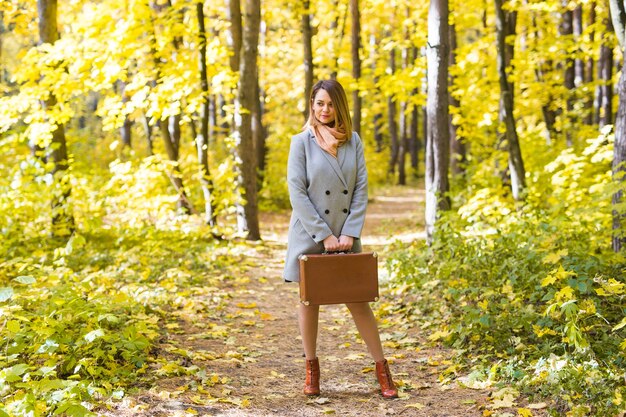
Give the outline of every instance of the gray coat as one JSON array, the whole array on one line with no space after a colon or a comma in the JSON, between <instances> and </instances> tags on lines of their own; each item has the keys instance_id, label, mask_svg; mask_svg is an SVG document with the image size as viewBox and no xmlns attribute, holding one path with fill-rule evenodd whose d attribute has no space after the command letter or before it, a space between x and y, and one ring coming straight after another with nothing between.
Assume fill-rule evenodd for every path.
<instances>
[{"instance_id":1,"label":"gray coat","mask_svg":"<svg viewBox=\"0 0 626 417\"><path fill-rule=\"evenodd\" d=\"M367 173L362 142L357 133L353 132L350 140L338 148L337 158L333 158L318 145L312 132L308 129L292 137L288 162L287 178L291 204L293 209L289 227L285 267L283 277L287 281L299 282L299 255L307 253L320 253L324 251L323 240L332 234L338 237L342 235L354 237L353 252L361 252L360 237L364 222L367 203Z\"/></svg>"}]
</instances>

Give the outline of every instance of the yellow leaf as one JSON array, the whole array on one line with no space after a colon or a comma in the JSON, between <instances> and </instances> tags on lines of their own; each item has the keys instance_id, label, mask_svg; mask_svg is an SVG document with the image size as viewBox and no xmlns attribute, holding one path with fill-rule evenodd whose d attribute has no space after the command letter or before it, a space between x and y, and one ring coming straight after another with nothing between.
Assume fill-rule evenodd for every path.
<instances>
[{"instance_id":1,"label":"yellow leaf","mask_svg":"<svg viewBox=\"0 0 626 417\"><path fill-rule=\"evenodd\" d=\"M237 307L247 309L252 309L257 307L257 304L253 302L248 304L242 303L241 302L236 304Z\"/></svg>"},{"instance_id":2,"label":"yellow leaf","mask_svg":"<svg viewBox=\"0 0 626 417\"><path fill-rule=\"evenodd\" d=\"M556 278L554 275L550 274L544 278L541 282L541 286L544 287L545 287L556 282Z\"/></svg>"},{"instance_id":3,"label":"yellow leaf","mask_svg":"<svg viewBox=\"0 0 626 417\"><path fill-rule=\"evenodd\" d=\"M547 404L544 402L540 402L542 403L536 403L530 404L526 407L529 409L543 409L547 407Z\"/></svg>"},{"instance_id":4,"label":"yellow leaf","mask_svg":"<svg viewBox=\"0 0 626 417\"><path fill-rule=\"evenodd\" d=\"M567 287L564 287L555 294L555 299L559 301L569 301L573 299L574 299L573 294L573 290L574 289L569 286L565 286Z\"/></svg>"},{"instance_id":5,"label":"yellow leaf","mask_svg":"<svg viewBox=\"0 0 626 417\"><path fill-rule=\"evenodd\" d=\"M276 319L274 318L273 318L271 314L267 313L260 313L260 316L261 320L269 321L273 321Z\"/></svg>"},{"instance_id":6,"label":"yellow leaf","mask_svg":"<svg viewBox=\"0 0 626 417\"><path fill-rule=\"evenodd\" d=\"M197 415L198 413L198 411L194 409L190 408L188 408L185 412L193 415Z\"/></svg>"},{"instance_id":7,"label":"yellow leaf","mask_svg":"<svg viewBox=\"0 0 626 417\"><path fill-rule=\"evenodd\" d=\"M567 249L563 249L556 252L552 253L551 253L545 257L544 256L543 263L550 263L554 264L558 262L563 258L561 257L567 256L568 252L568 250Z\"/></svg>"},{"instance_id":8,"label":"yellow leaf","mask_svg":"<svg viewBox=\"0 0 626 417\"><path fill-rule=\"evenodd\" d=\"M520 417L532 417L533 415L531 411L529 409L525 408L519 408L517 409L518 415Z\"/></svg>"},{"instance_id":9,"label":"yellow leaf","mask_svg":"<svg viewBox=\"0 0 626 417\"><path fill-rule=\"evenodd\" d=\"M323 409L322 413L325 414L334 414L335 412L335 410L334 409L326 408L324 409Z\"/></svg>"},{"instance_id":10,"label":"yellow leaf","mask_svg":"<svg viewBox=\"0 0 626 417\"><path fill-rule=\"evenodd\" d=\"M409 404L405 405L405 408L410 408L421 409L425 407L423 404L419 403L411 403L413 404Z\"/></svg>"},{"instance_id":11,"label":"yellow leaf","mask_svg":"<svg viewBox=\"0 0 626 417\"><path fill-rule=\"evenodd\" d=\"M436 341L440 339L444 339L448 337L450 334L450 332L446 330L439 330L428 336L428 339L431 341Z\"/></svg>"}]
</instances>

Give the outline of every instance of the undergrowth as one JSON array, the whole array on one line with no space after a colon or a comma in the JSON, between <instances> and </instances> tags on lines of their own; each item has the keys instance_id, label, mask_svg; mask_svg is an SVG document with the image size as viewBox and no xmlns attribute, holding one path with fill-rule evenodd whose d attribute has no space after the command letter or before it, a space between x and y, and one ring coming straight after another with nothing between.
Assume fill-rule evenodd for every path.
<instances>
[{"instance_id":1,"label":"undergrowth","mask_svg":"<svg viewBox=\"0 0 626 417\"><path fill-rule=\"evenodd\" d=\"M550 412L556 416L614 416L626 410L624 379L626 375L626 262L623 255L611 251L611 196L618 188L611 178L612 139L602 134L581 152L566 150L543 169L531 173L525 203L514 202L502 188L477 187L467 194L459 210L441 216L431 246L420 240L409 244L396 243L390 250L387 266L394 277L394 285L412 293L415 300L411 307L423 321L422 326L429 331L429 339L456 348L459 360L470 374L463 379L467 385L478 384L482 387L500 383L513 383L530 398L550 399Z\"/></svg>"}]
</instances>

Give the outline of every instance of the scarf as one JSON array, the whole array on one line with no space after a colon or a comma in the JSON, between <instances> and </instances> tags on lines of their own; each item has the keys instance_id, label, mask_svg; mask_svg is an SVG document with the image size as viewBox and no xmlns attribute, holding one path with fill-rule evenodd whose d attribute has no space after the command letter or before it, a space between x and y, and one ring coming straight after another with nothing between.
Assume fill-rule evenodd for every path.
<instances>
[{"instance_id":1,"label":"scarf","mask_svg":"<svg viewBox=\"0 0 626 417\"><path fill-rule=\"evenodd\" d=\"M320 147L335 158L337 158L337 148L349 140L349 136L340 127L339 129L330 127L320 123L316 123L309 127L311 127L317 142Z\"/></svg>"}]
</instances>

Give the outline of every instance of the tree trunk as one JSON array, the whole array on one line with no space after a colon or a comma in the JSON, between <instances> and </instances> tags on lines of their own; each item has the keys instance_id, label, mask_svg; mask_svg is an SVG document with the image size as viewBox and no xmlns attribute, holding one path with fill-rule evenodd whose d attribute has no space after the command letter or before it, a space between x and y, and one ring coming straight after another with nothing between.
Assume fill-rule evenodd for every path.
<instances>
[{"instance_id":1,"label":"tree trunk","mask_svg":"<svg viewBox=\"0 0 626 417\"><path fill-rule=\"evenodd\" d=\"M592 125L593 121L593 95L590 91L586 96L584 104L585 109L583 122L587 125ZM594 78L594 58L590 56L584 64L585 68L584 67L583 83L588 86L592 85ZM588 26L591 27L595 27L596 15L596 10L595 12L596 5L593 1L590 6ZM595 34L595 30L591 30L589 33L589 40L590 44L594 44Z\"/></svg>"},{"instance_id":2,"label":"tree trunk","mask_svg":"<svg viewBox=\"0 0 626 417\"><path fill-rule=\"evenodd\" d=\"M334 48L333 68L330 77L332 79L336 79L339 65L339 52L341 49L345 32L345 28L347 17L348 11L346 10L343 16L339 33L335 33L339 26L339 19L340 17L338 13L336 17L331 23L329 28L334 35L334 39L338 37L338 41ZM339 10L339 0L333 0L333 10Z\"/></svg>"},{"instance_id":3,"label":"tree trunk","mask_svg":"<svg viewBox=\"0 0 626 417\"><path fill-rule=\"evenodd\" d=\"M397 113L395 99L392 94L387 98L388 110L388 126L390 138L390 158L388 170L389 175L392 176L395 174L395 169L397 164L399 151L399 144L397 127L396 114ZM392 76L395 72L396 68L395 59L395 51L392 47L390 51L389 60L389 71Z\"/></svg>"},{"instance_id":4,"label":"tree trunk","mask_svg":"<svg viewBox=\"0 0 626 417\"><path fill-rule=\"evenodd\" d=\"M557 136L556 121L556 112L552 105L553 99L552 94L548 92L548 97L547 102L542 103L541 109L545 125L546 125L545 135L547 144L550 145ZM535 80L543 84L544 80L544 72L549 72L552 68L552 60L540 60L535 69ZM533 14L532 21L532 25L534 33L534 40L535 44L539 44L541 42L537 27L536 18Z\"/></svg>"},{"instance_id":5,"label":"tree trunk","mask_svg":"<svg viewBox=\"0 0 626 417\"><path fill-rule=\"evenodd\" d=\"M408 101L404 101L400 103L400 116L399 125L400 135L398 165L398 185L406 185L407 181L406 176L406 158L408 151L408 146L409 120ZM404 45L401 50L402 60L402 67L405 72L409 65L409 58L410 50L409 43L410 41L408 28L405 25L404 34ZM407 6L405 16L408 20L410 17L410 8Z\"/></svg>"},{"instance_id":6,"label":"tree trunk","mask_svg":"<svg viewBox=\"0 0 626 417\"><path fill-rule=\"evenodd\" d=\"M603 40L601 47L599 68L601 72L599 77L601 81L599 93L598 122L600 127L613 123L613 110L612 106L613 98L613 83L612 85L614 59L613 58L613 50L609 40ZM607 19L607 34L612 30L612 23Z\"/></svg>"},{"instance_id":7,"label":"tree trunk","mask_svg":"<svg viewBox=\"0 0 626 417\"><path fill-rule=\"evenodd\" d=\"M568 53L568 56L565 60L564 81L564 85L566 92L566 110L563 116L565 128L564 128L566 139L566 147L572 147L573 145L572 133L575 127L573 117L573 104L575 84L575 63ZM561 24L559 30L561 36L572 38L574 33L573 28L573 11L565 9L562 14ZM568 4L567 0L562 0L562 7L567 8Z\"/></svg>"},{"instance_id":8,"label":"tree trunk","mask_svg":"<svg viewBox=\"0 0 626 417\"><path fill-rule=\"evenodd\" d=\"M450 115L449 130L450 128L451 168L452 173L454 176L465 174L466 152L465 144L457 138L457 126L452 121L452 115ZM454 66L456 63L456 57L457 39L455 25L450 25L450 66ZM450 94L449 98L450 102L450 106L457 109L460 108L460 102ZM450 76L450 81L451 85L454 84L454 77Z\"/></svg>"},{"instance_id":9,"label":"tree trunk","mask_svg":"<svg viewBox=\"0 0 626 417\"><path fill-rule=\"evenodd\" d=\"M120 135L122 143L123 148L132 148L132 123L129 118L127 114L124 117L124 121L122 126L120 128ZM119 88L119 92L122 98L122 102L124 105L130 101L130 98L126 92L126 88L127 84L123 81L119 81L118 84Z\"/></svg>"},{"instance_id":10,"label":"tree trunk","mask_svg":"<svg viewBox=\"0 0 626 417\"><path fill-rule=\"evenodd\" d=\"M256 99L252 115L252 128L256 158L257 176L257 194L262 189L264 178L266 163L266 158L268 149L266 144L267 138L267 132L263 124L263 116L265 109L264 105L265 101L265 93L261 87L260 83L261 77L260 69L257 65L257 70L255 92ZM265 49L266 33L267 28L265 22L259 21L259 45ZM262 55L256 60L263 60Z\"/></svg>"},{"instance_id":11,"label":"tree trunk","mask_svg":"<svg viewBox=\"0 0 626 417\"><path fill-rule=\"evenodd\" d=\"M312 41L311 16L310 5L310 0L303 0L303 8L301 20L302 35L304 52L304 57L303 59L305 75L305 92L304 90L305 104L304 116L305 122L308 119L310 111L310 99L314 76Z\"/></svg>"},{"instance_id":12,"label":"tree trunk","mask_svg":"<svg viewBox=\"0 0 626 417\"><path fill-rule=\"evenodd\" d=\"M232 72L236 72L239 71L240 65L240 57L242 42L242 18L241 13L240 0L226 0L226 8L227 18L230 22L230 26L228 30L226 30L226 42L232 52L229 63Z\"/></svg>"},{"instance_id":13,"label":"tree trunk","mask_svg":"<svg viewBox=\"0 0 626 417\"><path fill-rule=\"evenodd\" d=\"M355 83L355 87L353 91L353 113L352 120L353 130L357 132L360 136L361 112L361 99L359 89L360 89L359 84L361 76L361 67L360 50L361 46L360 37L360 23L359 0L350 0L351 13L352 19L352 73Z\"/></svg>"},{"instance_id":14,"label":"tree trunk","mask_svg":"<svg viewBox=\"0 0 626 417\"><path fill-rule=\"evenodd\" d=\"M53 125L52 140L46 151L46 160L53 163L52 170L53 182L51 206L52 210L51 221L51 235L55 237L67 237L75 231L75 224L70 200L71 192L71 183L67 172L69 167L64 125L56 122L50 115L57 103L54 93L50 92L49 97L41 102L42 109ZM40 44L48 43L53 45L59 38L57 27L57 0L37 0L39 23Z\"/></svg>"},{"instance_id":15,"label":"tree trunk","mask_svg":"<svg viewBox=\"0 0 626 417\"><path fill-rule=\"evenodd\" d=\"M615 126L614 156L612 167L613 179L620 184L622 189L614 194L612 199L613 207L622 203L624 194L623 187L626 182L626 74L626 59L624 62L617 89L618 91L619 101ZM624 233L626 214L625 209L617 209L613 208L613 230L612 247L615 252L621 251L626 245L626 233Z\"/></svg>"},{"instance_id":16,"label":"tree trunk","mask_svg":"<svg viewBox=\"0 0 626 417\"><path fill-rule=\"evenodd\" d=\"M216 226L216 218L212 195L214 189L210 173L209 160L208 156L209 152L209 130L210 108L209 83L206 64L207 40L205 26L205 20L203 8L203 2L196 3L199 37L199 58L198 65L200 76L200 86L202 93L202 102L200 112L200 129L195 139L196 144L201 177L200 181L205 203L205 223L212 227Z\"/></svg>"},{"instance_id":17,"label":"tree trunk","mask_svg":"<svg viewBox=\"0 0 626 417\"><path fill-rule=\"evenodd\" d=\"M183 179L178 160L181 135L180 125L181 117L179 113L158 121L158 123L161 133L163 139L164 147L169 159L174 162L173 172L169 176L171 182L179 196L177 203L177 209L183 213L188 214L195 211L193 208L184 188ZM156 71L156 78L152 82L153 87L161 77L161 65L159 60L156 55L156 50L151 50ZM171 3L163 4L156 1L152 1L151 6L154 11L158 13L166 7L171 7ZM152 30L152 44L156 46L156 29L153 25ZM175 37L172 42L175 50L177 50L181 40Z\"/></svg>"},{"instance_id":18,"label":"tree trunk","mask_svg":"<svg viewBox=\"0 0 626 417\"><path fill-rule=\"evenodd\" d=\"M505 40L507 35L511 35L514 33L508 33L506 24L507 20L502 5L502 0L495 0L496 16L497 46L497 64L501 94L500 100L505 126L505 135L509 156L509 168L512 192L514 199L519 201L522 197L522 192L525 187L525 173L521 151L516 130L516 124L514 116L514 104L512 87L508 80L506 69L507 67L506 63L511 59L506 57L506 45Z\"/></svg>"},{"instance_id":19,"label":"tree trunk","mask_svg":"<svg viewBox=\"0 0 626 417\"><path fill-rule=\"evenodd\" d=\"M573 33L575 40L576 44L582 44L583 28L583 10L582 5L578 5L573 11L572 19L573 29ZM581 57L577 55L574 61L574 84L577 88L582 86L584 82L585 78L585 64Z\"/></svg>"},{"instance_id":20,"label":"tree trunk","mask_svg":"<svg viewBox=\"0 0 626 417\"><path fill-rule=\"evenodd\" d=\"M613 23L622 53L622 69L617 89L619 98L617 114L615 125L614 155L612 166L613 179L621 186L619 191L614 194L612 199L613 207L613 233L612 244L614 252L620 252L626 244L626 237L624 231L624 221L626 218L626 210L615 207L623 203L624 185L626 182L626 73L626 59L624 59L624 49L626 45L626 41L624 38L624 28L626 25L626 13L624 13L624 4L620 1L614 0L610 0L610 7ZM610 55L612 57L612 51Z\"/></svg>"},{"instance_id":21,"label":"tree trunk","mask_svg":"<svg viewBox=\"0 0 626 417\"><path fill-rule=\"evenodd\" d=\"M237 168L238 182L242 189L243 204L238 212L238 220L239 232L247 232L246 239L251 240L260 240L257 200L257 190L256 159L252 126L252 113L259 100L257 86L258 81L257 62L260 20L261 15L260 8L260 0L245 0L245 24L243 30L242 46L239 73L240 74L235 109Z\"/></svg>"},{"instance_id":22,"label":"tree trunk","mask_svg":"<svg viewBox=\"0 0 626 417\"><path fill-rule=\"evenodd\" d=\"M441 211L450 209L448 172L449 168L449 143L448 76L449 42L449 17L448 0L430 0L430 4L428 16L428 41L427 64L428 89L427 100L427 113L428 135L426 141L426 200L425 217L427 240L431 244L434 235L436 221Z\"/></svg>"},{"instance_id":23,"label":"tree trunk","mask_svg":"<svg viewBox=\"0 0 626 417\"><path fill-rule=\"evenodd\" d=\"M373 120L374 138L376 145L376 152L378 153L382 152L383 146L383 136L381 126L383 120L383 116L380 112L376 111L373 116ZM376 35L373 32L370 36L370 57L372 74L374 74L374 84L376 87L377 94L381 92L380 91L377 86L378 86L379 78L376 71L377 61L376 57L377 45Z\"/></svg>"},{"instance_id":24,"label":"tree trunk","mask_svg":"<svg viewBox=\"0 0 626 417\"><path fill-rule=\"evenodd\" d=\"M412 171L414 179L419 177L419 164L418 153L421 146L418 136L419 116L418 105L413 104L411 112L411 121L409 135L409 151ZM418 48L414 46L412 48L412 59L414 63L418 58ZM412 90L412 96L417 96L419 92L418 87Z\"/></svg>"},{"instance_id":25,"label":"tree trunk","mask_svg":"<svg viewBox=\"0 0 626 417\"><path fill-rule=\"evenodd\" d=\"M260 87L258 74L256 80L255 92L256 100L254 103L254 108L252 114L252 129L254 144L257 172L257 190L261 190L264 179L265 168L266 166L267 144L266 146L267 133L262 121L264 109L262 97L264 95Z\"/></svg>"},{"instance_id":26,"label":"tree trunk","mask_svg":"<svg viewBox=\"0 0 626 417\"><path fill-rule=\"evenodd\" d=\"M610 14L611 22L607 24L607 28L612 23L612 27L611 31L615 31L616 37L623 52L625 41L624 40L626 28L626 8L624 2L621 0L609 0Z\"/></svg>"},{"instance_id":27,"label":"tree trunk","mask_svg":"<svg viewBox=\"0 0 626 417\"><path fill-rule=\"evenodd\" d=\"M152 130L152 126L150 126L150 122L149 119L145 113L143 113L142 118L142 124L144 128L148 149L148 153L150 156L154 155L153 144Z\"/></svg>"}]
</instances>

